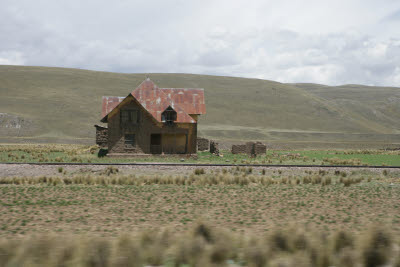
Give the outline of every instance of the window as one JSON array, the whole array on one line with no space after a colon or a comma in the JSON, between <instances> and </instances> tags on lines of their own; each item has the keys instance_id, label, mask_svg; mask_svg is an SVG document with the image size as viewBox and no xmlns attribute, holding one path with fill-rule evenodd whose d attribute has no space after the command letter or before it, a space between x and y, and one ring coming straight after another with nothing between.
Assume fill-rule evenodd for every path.
<instances>
[{"instance_id":1,"label":"window","mask_svg":"<svg viewBox=\"0 0 400 267\"><path fill-rule=\"evenodd\" d=\"M135 124L139 123L139 111L137 110L121 110L121 114L120 112L121 118L121 122L124 123L130 123Z\"/></svg>"},{"instance_id":2,"label":"window","mask_svg":"<svg viewBox=\"0 0 400 267\"><path fill-rule=\"evenodd\" d=\"M135 134L125 134L125 145L130 146L135 146Z\"/></svg>"},{"instance_id":3,"label":"window","mask_svg":"<svg viewBox=\"0 0 400 267\"><path fill-rule=\"evenodd\" d=\"M175 110L170 106L162 113L162 121L168 124L172 124L173 122L177 120L177 114Z\"/></svg>"},{"instance_id":4,"label":"window","mask_svg":"<svg viewBox=\"0 0 400 267\"><path fill-rule=\"evenodd\" d=\"M172 121L176 120L176 113L173 111L167 111L164 115L164 121Z\"/></svg>"}]
</instances>

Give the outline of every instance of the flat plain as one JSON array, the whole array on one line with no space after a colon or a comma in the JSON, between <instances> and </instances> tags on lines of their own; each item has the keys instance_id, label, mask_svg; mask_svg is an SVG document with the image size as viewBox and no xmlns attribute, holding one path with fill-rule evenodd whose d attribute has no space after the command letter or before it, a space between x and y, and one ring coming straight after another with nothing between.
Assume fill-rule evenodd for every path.
<instances>
[{"instance_id":1,"label":"flat plain","mask_svg":"<svg viewBox=\"0 0 400 267\"><path fill-rule=\"evenodd\" d=\"M342 150L321 150L267 150L267 153L253 158L243 154L233 154L228 150L221 150L221 156L216 156L207 152L198 152L197 159L183 157L183 163L198 163L229 164L233 165L242 164L309 165L333 165L400 166L400 150L380 150L374 149ZM118 158L98 157L99 150L97 146L48 144L49 145L31 144L0 144L0 163L35 163L123 163L146 162L166 162L175 163L182 162L182 157L148 157Z\"/></svg>"},{"instance_id":2,"label":"flat plain","mask_svg":"<svg viewBox=\"0 0 400 267\"><path fill-rule=\"evenodd\" d=\"M30 145L9 145L0 147L0 157L2 162L56 162L60 165L1 164L0 170L0 263L5 266L117 266L344 266L395 266L399 263L400 225L400 170L387 168L376 169L339 167L333 168L301 168L236 166L216 167L137 166L61 165L67 162L104 162L107 158L97 158L97 150L90 146ZM198 161L224 163L272 163L377 164L397 165L398 151L323 150L295 151L274 150L255 158L225 153L224 158L200 152ZM120 159L116 162L144 161L148 159ZM181 162L179 158L168 161Z\"/></svg>"},{"instance_id":3,"label":"flat plain","mask_svg":"<svg viewBox=\"0 0 400 267\"><path fill-rule=\"evenodd\" d=\"M52 232L75 233L96 233L100 235L115 235L121 232L137 231L144 228L157 228L161 226L172 226L182 230L196 221L202 219L214 224L229 228L233 231L262 232L293 224L306 228L324 230L350 229L354 231L364 230L373 223L388 225L393 231L400 232L400 194L399 171L386 171L382 173L372 173L368 171L339 172L311 171L289 175L283 170L260 171L246 168L214 169L210 173L185 175L167 175L140 176L115 174L106 175L107 169L101 174L86 174L56 177L18 178L1 178L0 227L0 236L9 236Z\"/></svg>"}]
</instances>

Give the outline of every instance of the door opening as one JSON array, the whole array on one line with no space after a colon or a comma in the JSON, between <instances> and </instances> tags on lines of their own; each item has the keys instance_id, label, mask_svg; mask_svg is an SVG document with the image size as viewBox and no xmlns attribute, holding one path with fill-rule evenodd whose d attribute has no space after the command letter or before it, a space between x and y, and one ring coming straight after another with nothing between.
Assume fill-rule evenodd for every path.
<instances>
[{"instance_id":1,"label":"door opening","mask_svg":"<svg viewBox=\"0 0 400 267\"><path fill-rule=\"evenodd\" d=\"M150 143L150 150L152 154L161 154L162 150L161 141L161 134L151 134Z\"/></svg>"}]
</instances>

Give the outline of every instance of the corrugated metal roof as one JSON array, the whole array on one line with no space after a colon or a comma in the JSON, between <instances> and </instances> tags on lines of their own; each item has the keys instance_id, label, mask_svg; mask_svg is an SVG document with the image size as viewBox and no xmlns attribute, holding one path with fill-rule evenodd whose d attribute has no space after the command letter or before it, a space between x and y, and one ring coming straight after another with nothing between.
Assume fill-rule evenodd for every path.
<instances>
[{"instance_id":1,"label":"corrugated metal roof","mask_svg":"<svg viewBox=\"0 0 400 267\"><path fill-rule=\"evenodd\" d=\"M195 123L195 120L186 113L180 106L175 104L168 96L149 79L147 79L143 82L131 93L148 112L150 112L157 121L161 122L161 114L164 110L170 106L177 112L177 123Z\"/></svg>"},{"instance_id":2,"label":"corrugated metal roof","mask_svg":"<svg viewBox=\"0 0 400 267\"><path fill-rule=\"evenodd\" d=\"M146 79L130 94L138 100L138 101L157 121L161 122L161 113L170 105L177 113L177 123L193 123L197 122L188 114L205 114L204 91L203 89L175 88L158 88L150 79ZM124 97L103 97L102 116L103 120L107 118L105 117L126 98Z\"/></svg>"},{"instance_id":3,"label":"corrugated metal roof","mask_svg":"<svg viewBox=\"0 0 400 267\"><path fill-rule=\"evenodd\" d=\"M118 104L122 102L125 97L106 96L103 96L102 109L102 118L103 118L111 112Z\"/></svg>"},{"instance_id":4,"label":"corrugated metal roof","mask_svg":"<svg viewBox=\"0 0 400 267\"><path fill-rule=\"evenodd\" d=\"M204 97L204 89L194 88L160 88L174 103L179 105L187 114L205 114L206 112Z\"/></svg>"}]
</instances>

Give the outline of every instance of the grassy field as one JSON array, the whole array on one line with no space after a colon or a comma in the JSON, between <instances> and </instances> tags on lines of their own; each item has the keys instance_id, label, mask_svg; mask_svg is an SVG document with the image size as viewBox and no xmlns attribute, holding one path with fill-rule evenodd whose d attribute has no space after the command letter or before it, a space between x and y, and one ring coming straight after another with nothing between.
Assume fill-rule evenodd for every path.
<instances>
[{"instance_id":1,"label":"grassy field","mask_svg":"<svg viewBox=\"0 0 400 267\"><path fill-rule=\"evenodd\" d=\"M243 167L239 166L199 168L170 168L115 166L49 166L46 171L42 166L30 166L26 172L15 172L17 167L3 164L0 177L0 266L213 266L286 266L290 267L315 266L400 266L400 173L398 169L351 169L345 168L323 169ZM223 158L204 152L199 153L197 160L187 158L185 162L217 163L318 164L399 165L399 151L367 150L268 150L267 154L253 158L243 155L233 155L223 150ZM125 162L144 161L181 162L179 158L144 158L124 159L97 157L97 146L71 145L1 145L0 150L0 162Z\"/></svg>"},{"instance_id":2,"label":"grassy field","mask_svg":"<svg viewBox=\"0 0 400 267\"><path fill-rule=\"evenodd\" d=\"M256 172L248 168L233 168L211 173L204 173L200 170L195 170L196 174L185 176L165 176L161 175L145 176L126 176L115 174L111 171L108 175L67 175L59 177L19 178L4 178L0 179L2 198L0 202L2 218L0 219L1 231L0 235L6 235L54 232L82 233L93 232L103 235L112 235L124 231L136 231L143 228L156 228L162 225L175 225L182 229L194 221L203 218L215 225L222 225L234 231L262 232L282 226L288 226L295 221L299 226L323 230L350 229L354 231L362 230L371 223L390 225L393 230L400 233L400 216L397 212L400 208L400 185L398 179L399 172L393 172L377 174L364 171L338 173L321 171L314 173L299 173L287 176L284 172L267 174Z\"/></svg>"},{"instance_id":3,"label":"grassy field","mask_svg":"<svg viewBox=\"0 0 400 267\"><path fill-rule=\"evenodd\" d=\"M386 166L400 166L400 151L365 150L312 150L286 151L281 151L271 151L266 154L269 155L274 155L275 158L279 156L283 158L283 163L286 159L284 158L292 158L297 156L300 160L297 160L297 165L304 161L311 165L310 161L317 164L336 165L340 164L343 165L351 164L356 165L363 165Z\"/></svg>"},{"instance_id":4,"label":"grassy field","mask_svg":"<svg viewBox=\"0 0 400 267\"><path fill-rule=\"evenodd\" d=\"M329 144L334 148L365 147L383 148L394 145L400 147L400 110L400 88L356 86L333 87L308 84L284 84L266 80L186 74L151 74L150 78L161 87L199 87L205 89L207 114L201 117L199 123L199 135L225 142L236 142L245 140L262 141L277 147L284 147L288 144L312 148L316 145ZM95 130L93 125L99 123L101 110L101 100L104 95L126 96L144 80L147 75L141 74L124 74L60 68L13 66L0 66L0 142L56 142L93 144Z\"/></svg>"},{"instance_id":5,"label":"grassy field","mask_svg":"<svg viewBox=\"0 0 400 267\"><path fill-rule=\"evenodd\" d=\"M61 263L71 266L112 266L120 261L127 266L161 265L166 266L356 266L376 266L400 261L397 256L400 233L400 190L399 171L389 171L375 172L363 170L355 171L292 171L238 167L222 168L213 170L195 169L192 174L182 175L121 175L115 167L108 167L104 172L73 174L60 172L61 176L39 177L0 177L0 264L8 266L22 265L35 266L57 266Z\"/></svg>"},{"instance_id":6,"label":"grassy field","mask_svg":"<svg viewBox=\"0 0 400 267\"><path fill-rule=\"evenodd\" d=\"M264 155L260 155L255 158L252 158L244 154L233 154L228 151L222 150L219 157L207 152L198 152L198 159L184 159L184 162L189 163L241 164L300 164L307 165L311 164L338 165L363 165L386 166L400 166L400 151L368 150L270 150ZM98 157L98 146L72 145L0 145L0 162L56 162L60 163L67 162L98 163L118 163L141 162L182 162L180 157L169 158L153 157L127 158L118 158Z\"/></svg>"}]
</instances>

